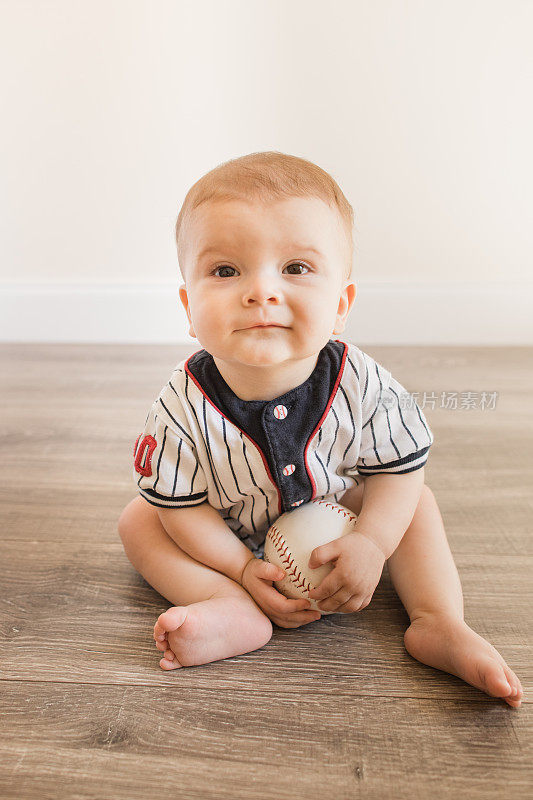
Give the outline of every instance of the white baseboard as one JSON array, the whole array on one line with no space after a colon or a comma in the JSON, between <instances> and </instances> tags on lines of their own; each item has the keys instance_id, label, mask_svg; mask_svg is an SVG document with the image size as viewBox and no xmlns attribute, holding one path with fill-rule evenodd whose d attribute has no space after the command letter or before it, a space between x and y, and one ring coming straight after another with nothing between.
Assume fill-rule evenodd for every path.
<instances>
[{"instance_id":1,"label":"white baseboard","mask_svg":"<svg viewBox=\"0 0 533 800\"><path fill-rule=\"evenodd\" d=\"M533 345L533 283L496 284L384 284L358 283L356 299L343 337L352 341L376 344L435 345ZM198 344L197 340L189 336L187 319L179 297L177 284L148 285L4 284L0 286L0 342Z\"/></svg>"}]
</instances>

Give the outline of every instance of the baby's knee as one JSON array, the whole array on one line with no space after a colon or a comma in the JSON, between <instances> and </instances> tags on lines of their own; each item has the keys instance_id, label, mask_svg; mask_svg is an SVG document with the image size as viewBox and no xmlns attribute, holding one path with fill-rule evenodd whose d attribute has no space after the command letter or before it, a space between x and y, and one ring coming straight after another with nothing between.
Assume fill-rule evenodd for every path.
<instances>
[{"instance_id":1,"label":"baby's knee","mask_svg":"<svg viewBox=\"0 0 533 800\"><path fill-rule=\"evenodd\" d=\"M154 516L158 518L156 509L148 504L139 494L124 508L118 520L117 528L121 539L124 544L146 529L146 525L153 521Z\"/></svg>"},{"instance_id":2,"label":"baby's knee","mask_svg":"<svg viewBox=\"0 0 533 800\"><path fill-rule=\"evenodd\" d=\"M257 634L260 639L261 644L259 646L261 647L267 644L273 636L273 626L271 620L261 610L260 613L255 620L254 626L257 631Z\"/></svg>"},{"instance_id":3,"label":"baby's knee","mask_svg":"<svg viewBox=\"0 0 533 800\"><path fill-rule=\"evenodd\" d=\"M432 491L428 485L425 482L422 487L421 495L419 500L424 502L431 501L435 501L435 497Z\"/></svg>"},{"instance_id":4,"label":"baby's knee","mask_svg":"<svg viewBox=\"0 0 533 800\"><path fill-rule=\"evenodd\" d=\"M258 636L260 636L262 644L259 646L264 646L269 642L272 637L273 633L273 626L271 621L269 617L260 610L258 609L260 611L260 615L257 618L256 624L257 626Z\"/></svg>"}]
</instances>

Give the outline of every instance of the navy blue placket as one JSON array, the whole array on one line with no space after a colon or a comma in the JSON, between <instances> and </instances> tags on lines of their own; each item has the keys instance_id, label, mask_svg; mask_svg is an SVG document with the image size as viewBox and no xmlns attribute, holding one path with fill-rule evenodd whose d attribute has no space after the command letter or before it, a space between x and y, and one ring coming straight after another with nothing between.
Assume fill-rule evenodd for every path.
<instances>
[{"instance_id":1,"label":"navy blue placket","mask_svg":"<svg viewBox=\"0 0 533 800\"><path fill-rule=\"evenodd\" d=\"M341 342L330 340L320 352L313 372L303 384L270 401L244 401L237 396L222 377L211 355L204 350L193 355L188 363L190 370L214 405L238 427L249 435L263 452L281 495L283 513L311 500L313 488L305 466L305 451L308 441L323 415L336 383L344 352L345 345ZM308 452L308 459L316 458L312 452Z\"/></svg>"},{"instance_id":2,"label":"navy blue placket","mask_svg":"<svg viewBox=\"0 0 533 800\"><path fill-rule=\"evenodd\" d=\"M261 415L261 421L268 450L268 459L272 473L281 493L283 510L287 511L311 500L313 489L305 466L305 447L322 414L325 407L317 397L313 398L313 382L309 379L297 389L266 404Z\"/></svg>"}]
</instances>

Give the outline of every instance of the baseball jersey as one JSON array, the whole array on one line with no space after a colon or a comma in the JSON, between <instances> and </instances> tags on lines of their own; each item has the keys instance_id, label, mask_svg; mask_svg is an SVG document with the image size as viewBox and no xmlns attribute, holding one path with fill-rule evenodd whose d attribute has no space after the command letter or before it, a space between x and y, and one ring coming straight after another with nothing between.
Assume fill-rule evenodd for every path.
<instances>
[{"instance_id":1,"label":"baseball jersey","mask_svg":"<svg viewBox=\"0 0 533 800\"><path fill-rule=\"evenodd\" d=\"M209 502L231 529L255 554L261 556L267 529L282 514L310 500L328 498L335 503L365 476L380 474L403 474L424 467L434 438L421 408L389 371L353 343L331 338L319 353L314 370L305 382L271 401L241 400L223 379L210 353L201 349L179 363L153 403L134 447L134 476L139 492L150 504L163 508L187 507Z\"/></svg>"}]
</instances>

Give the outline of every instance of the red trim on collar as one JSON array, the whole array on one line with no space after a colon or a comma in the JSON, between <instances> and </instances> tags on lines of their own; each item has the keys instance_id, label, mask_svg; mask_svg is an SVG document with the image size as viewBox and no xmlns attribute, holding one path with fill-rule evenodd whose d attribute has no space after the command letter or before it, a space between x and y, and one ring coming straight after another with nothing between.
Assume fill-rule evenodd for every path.
<instances>
[{"instance_id":1,"label":"red trim on collar","mask_svg":"<svg viewBox=\"0 0 533 800\"><path fill-rule=\"evenodd\" d=\"M315 499L317 487L309 471L307 458L307 454L310 444L323 422L328 413L338 389L343 373L348 350L348 345L340 340L334 340L344 345L344 350L341 363L338 374L337 379L323 414L316 427L309 438L304 453L304 460L306 467L306 471L310 480L313 490L311 502Z\"/></svg>"}]
</instances>

